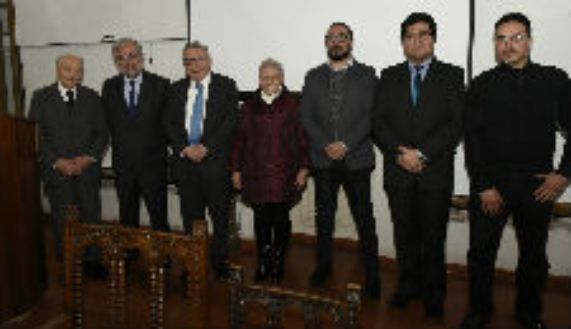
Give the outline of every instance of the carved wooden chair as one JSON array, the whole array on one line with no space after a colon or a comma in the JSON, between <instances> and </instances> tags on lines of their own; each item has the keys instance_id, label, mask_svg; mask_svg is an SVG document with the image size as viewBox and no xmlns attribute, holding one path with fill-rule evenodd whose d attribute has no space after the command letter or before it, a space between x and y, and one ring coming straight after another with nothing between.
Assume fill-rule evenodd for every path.
<instances>
[{"instance_id":1,"label":"carved wooden chair","mask_svg":"<svg viewBox=\"0 0 571 329\"><path fill-rule=\"evenodd\" d=\"M353 329L358 328L358 317L361 301L361 289L358 284L348 283L345 295L343 299L330 298L308 293L299 292L274 286L250 285L245 285L243 281L243 269L239 266L232 266L230 273L230 300L229 329L248 328L246 321L246 307L249 302L256 302L265 308L267 313L266 324L268 328L282 328L282 316L285 309L289 307L297 307L302 311L305 329L320 328L323 317L330 317L335 327L339 329Z\"/></svg>"},{"instance_id":2,"label":"carved wooden chair","mask_svg":"<svg viewBox=\"0 0 571 329\"><path fill-rule=\"evenodd\" d=\"M149 314L139 314L150 319L149 328L160 329L164 327L165 305L165 264L172 261L183 265L184 270L187 274L186 287L188 314L188 328L206 329L208 312L207 289L207 263L208 239L207 224L204 220L194 222L191 237L179 233L159 232L144 228L130 228L110 223L94 224L82 224L77 220L78 214L76 207L68 212L66 231L65 256L66 308L70 317L70 327L77 329L83 328L85 323L84 308L84 292L82 270L82 256L85 249L90 246L97 246L101 252L102 260L109 273L106 283L105 301L106 328L124 328L127 297L126 286L125 254L128 250L139 249L140 258L147 270L147 292L150 297L150 305L141 311Z\"/></svg>"}]
</instances>

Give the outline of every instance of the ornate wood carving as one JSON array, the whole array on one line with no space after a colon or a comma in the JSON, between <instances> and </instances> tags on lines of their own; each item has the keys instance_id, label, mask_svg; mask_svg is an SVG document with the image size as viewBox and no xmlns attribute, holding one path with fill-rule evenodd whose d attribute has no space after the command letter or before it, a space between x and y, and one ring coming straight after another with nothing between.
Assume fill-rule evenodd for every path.
<instances>
[{"instance_id":1,"label":"ornate wood carving","mask_svg":"<svg viewBox=\"0 0 571 329\"><path fill-rule=\"evenodd\" d=\"M71 326L76 329L84 328L83 302L82 254L87 247L95 245L101 251L103 264L109 272L105 302L108 317L107 328L120 328L124 325L127 299L126 286L125 256L128 250L138 249L142 261L148 269L149 293L151 297L149 307L150 329L164 329L165 277L165 264L172 262L183 264L187 277L188 327L197 329L206 328L208 312L207 291L207 282L208 238L207 225L204 220L198 220L193 223L193 234L189 236L177 233L153 231L147 228L132 228L121 226L115 223L85 224L78 222L78 213L76 208L69 208L66 232L66 306L70 314Z\"/></svg>"},{"instance_id":2,"label":"ornate wood carving","mask_svg":"<svg viewBox=\"0 0 571 329\"><path fill-rule=\"evenodd\" d=\"M243 269L239 266L232 266L230 276L230 309L229 320L231 329L247 328L245 321L246 317L245 306L247 302L254 301L264 306L267 311L266 325L271 328L282 328L282 316L284 308L293 306L301 308L306 329L319 328L322 317L330 316L337 329L352 329L357 328L361 299L361 289L358 284L348 283L344 299L338 299L285 289L275 286L245 285L243 281Z\"/></svg>"}]
</instances>

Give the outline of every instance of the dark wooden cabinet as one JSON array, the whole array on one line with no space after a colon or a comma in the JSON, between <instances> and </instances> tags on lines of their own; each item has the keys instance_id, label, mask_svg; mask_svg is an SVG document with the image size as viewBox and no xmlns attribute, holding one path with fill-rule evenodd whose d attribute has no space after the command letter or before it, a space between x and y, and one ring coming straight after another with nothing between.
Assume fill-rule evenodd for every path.
<instances>
[{"instance_id":1,"label":"dark wooden cabinet","mask_svg":"<svg viewBox=\"0 0 571 329\"><path fill-rule=\"evenodd\" d=\"M21 118L0 114L0 323L29 310L38 303L46 287L46 263L40 200L39 167L37 161L37 134L34 122Z\"/></svg>"}]
</instances>

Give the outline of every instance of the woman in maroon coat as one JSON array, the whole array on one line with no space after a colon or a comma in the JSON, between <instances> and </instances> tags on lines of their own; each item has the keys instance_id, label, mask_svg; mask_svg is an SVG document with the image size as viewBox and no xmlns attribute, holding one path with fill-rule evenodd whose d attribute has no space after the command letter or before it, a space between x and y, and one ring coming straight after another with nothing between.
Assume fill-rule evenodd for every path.
<instances>
[{"instance_id":1,"label":"woman in maroon coat","mask_svg":"<svg viewBox=\"0 0 571 329\"><path fill-rule=\"evenodd\" d=\"M280 63L272 59L262 61L259 70L259 89L254 96L245 102L242 108L242 117L236 136L231 159L232 181L235 188L242 191L242 200L251 205L254 211L254 226L258 258L258 264L255 280L259 282L268 279L278 283L283 276L285 253L291 233L291 223L289 217L289 212L292 206L299 198L307 180L309 164L306 138L299 119L299 100L289 93L283 84L283 69Z\"/></svg>"}]
</instances>

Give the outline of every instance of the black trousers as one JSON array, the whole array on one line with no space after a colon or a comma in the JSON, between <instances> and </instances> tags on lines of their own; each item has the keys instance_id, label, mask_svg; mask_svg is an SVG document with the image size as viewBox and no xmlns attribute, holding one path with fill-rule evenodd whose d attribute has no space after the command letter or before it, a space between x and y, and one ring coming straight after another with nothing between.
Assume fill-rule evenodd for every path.
<instances>
[{"instance_id":1,"label":"black trousers","mask_svg":"<svg viewBox=\"0 0 571 329\"><path fill-rule=\"evenodd\" d=\"M258 250L259 254L267 244L280 250L283 253L287 247L291 233L291 223L289 215L291 204L290 202L282 202L280 203L264 203L252 205L254 213L254 228Z\"/></svg>"},{"instance_id":2,"label":"black trousers","mask_svg":"<svg viewBox=\"0 0 571 329\"><path fill-rule=\"evenodd\" d=\"M368 278L372 279L378 277L379 268L378 257L378 238L376 233L375 222L371 200L371 185L370 181L371 169L351 170L341 166L336 166L331 168L314 170L315 192L315 206L316 212L315 223L317 231L317 267L330 267L332 262L332 247L339 188L342 186L347 196L351 213L356 226L359 239L361 257Z\"/></svg>"},{"instance_id":3,"label":"black trousers","mask_svg":"<svg viewBox=\"0 0 571 329\"><path fill-rule=\"evenodd\" d=\"M420 189L417 184L407 187L393 186L385 187L390 208L393 227L394 242L399 269L398 289L401 293L410 295L415 294L421 294L424 300L429 303L442 303L446 293L445 243L450 210L451 192L450 188L436 189Z\"/></svg>"},{"instance_id":4,"label":"black trousers","mask_svg":"<svg viewBox=\"0 0 571 329\"><path fill-rule=\"evenodd\" d=\"M50 172L46 180L46 190L50 204L51 210L52 227L54 232L56 251L56 258L63 261L63 250L66 213L67 206L76 205L79 207L79 220L83 223L98 223L101 219L101 197L100 193L101 181L100 169L98 165L94 164L88 168L79 176L65 176L56 171ZM87 255L88 259L92 256Z\"/></svg>"},{"instance_id":5,"label":"black trousers","mask_svg":"<svg viewBox=\"0 0 571 329\"><path fill-rule=\"evenodd\" d=\"M116 181L116 186L119 203L120 215L120 223L125 226L136 227L140 226L140 208L141 198L143 199L150 218L151 227L156 230L167 231L169 229L167 217L167 188L166 167L162 168L155 168L156 172L147 173L131 172L127 171L117 176Z\"/></svg>"},{"instance_id":6,"label":"black trousers","mask_svg":"<svg viewBox=\"0 0 571 329\"><path fill-rule=\"evenodd\" d=\"M183 219L184 228L187 234L191 234L192 230L192 221L199 219L206 219L206 209L213 224L213 246L210 248L211 252L211 257L214 267L218 269L222 267L226 264L228 257L228 215L230 204L230 175L225 161L197 164L187 159L180 159L178 165L177 172L178 190L180 197L180 206Z\"/></svg>"},{"instance_id":7,"label":"black trousers","mask_svg":"<svg viewBox=\"0 0 571 329\"><path fill-rule=\"evenodd\" d=\"M472 193L470 199L470 246L468 254L468 265L470 277L470 306L472 312L488 315L493 311L492 297L494 280L495 263L503 230L511 214L519 249L518 263L516 273L516 283L517 289L516 310L520 316L537 316L542 310L542 304L540 295L547 278L549 265L546 254L546 248L552 203L541 203L536 201L533 196L533 192L542 182L532 175L510 174L497 181L497 186L504 200L504 210L499 216L492 216L485 214L481 211L481 200L478 193Z\"/></svg>"}]
</instances>

